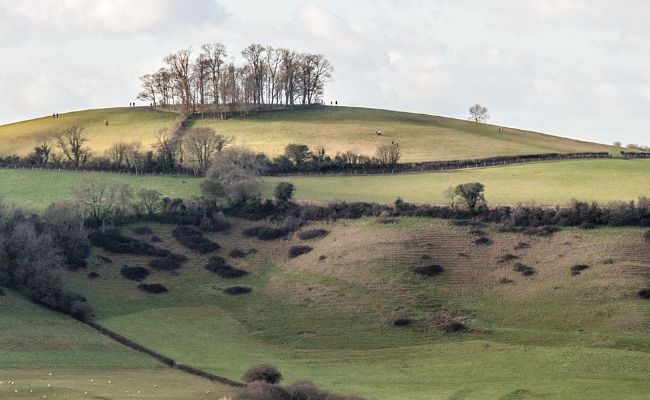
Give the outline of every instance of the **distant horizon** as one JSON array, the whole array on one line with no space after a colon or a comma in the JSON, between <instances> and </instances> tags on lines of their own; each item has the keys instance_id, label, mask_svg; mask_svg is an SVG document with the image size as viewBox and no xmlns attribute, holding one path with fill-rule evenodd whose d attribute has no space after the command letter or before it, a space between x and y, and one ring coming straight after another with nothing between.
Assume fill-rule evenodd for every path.
<instances>
[{"instance_id":1,"label":"distant horizon","mask_svg":"<svg viewBox=\"0 0 650 400\"><path fill-rule=\"evenodd\" d=\"M54 3L42 0L6 0L0 8L0 19L7 24L0 32L0 44L5 62L0 67L0 125L58 112L126 105L135 100L139 90L138 77L162 67L164 56L191 47L196 56L202 44L218 42L226 46L229 60L241 61L241 49L252 43L324 54L334 67L333 79L327 84L324 99L345 105L467 118L469 106L478 103L489 108L490 123L600 143L650 144L645 131L650 124L650 76L650 55L646 44L650 34L650 5L638 0L629 1L634 13L612 1L590 2L575 0L563 2L534 0L479 2L475 0L441 0L433 3L422 0L331 1L314 3L297 0L259 1L191 0L182 4L172 0L143 0L137 8L124 1L102 0L79 0Z\"/></svg>"}]
</instances>

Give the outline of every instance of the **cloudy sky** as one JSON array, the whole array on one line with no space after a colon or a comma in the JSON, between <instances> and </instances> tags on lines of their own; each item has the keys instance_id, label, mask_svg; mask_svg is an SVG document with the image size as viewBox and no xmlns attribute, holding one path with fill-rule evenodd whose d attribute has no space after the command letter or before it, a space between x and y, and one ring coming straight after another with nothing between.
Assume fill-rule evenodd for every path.
<instances>
[{"instance_id":1,"label":"cloudy sky","mask_svg":"<svg viewBox=\"0 0 650 400\"><path fill-rule=\"evenodd\" d=\"M387 0L184 0L0 0L0 124L71 110L125 105L136 98L139 76L157 70L165 55L191 46L197 51L203 43L219 42L226 45L230 57L241 58L240 51L251 42L324 54L335 67L333 81L328 84L325 100L338 100L340 104L401 110L465 118L468 107L476 103L488 106L492 123L596 141L650 144L646 131L650 126L650 5L646 0Z\"/></svg>"}]
</instances>

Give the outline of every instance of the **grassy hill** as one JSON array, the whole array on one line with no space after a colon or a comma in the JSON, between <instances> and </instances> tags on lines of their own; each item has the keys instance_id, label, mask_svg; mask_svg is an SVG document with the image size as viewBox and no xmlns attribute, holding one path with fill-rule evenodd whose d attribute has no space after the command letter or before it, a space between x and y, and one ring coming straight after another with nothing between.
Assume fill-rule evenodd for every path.
<instances>
[{"instance_id":1,"label":"grassy hill","mask_svg":"<svg viewBox=\"0 0 650 400\"><path fill-rule=\"evenodd\" d=\"M554 152L605 151L615 152L615 147L508 128L500 134L497 126L435 116L373 109L341 107L327 107L320 109L285 111L254 114L244 118L235 118L227 120L205 119L194 120L193 126L210 126L219 133L232 137L236 143L273 157L283 153L285 146L290 143L304 143L313 148L322 144L330 156L349 150L374 157L376 147L393 142L401 144L402 160L406 162ZM0 126L0 154L28 154L37 142L52 137L70 124L84 127L89 139L88 144L95 154L102 154L112 143L140 141L146 150L152 145L159 130L172 125L177 114L154 111L144 108L113 108L60 114L59 118L48 117ZM379 130L383 131L380 137L374 133ZM103 125L105 120L110 121L108 126Z\"/></svg>"},{"instance_id":2,"label":"grassy hill","mask_svg":"<svg viewBox=\"0 0 650 400\"><path fill-rule=\"evenodd\" d=\"M285 240L267 242L244 237L243 229L260 223L237 221L230 232L206 235L223 247L215 253L203 255L183 248L171 235L172 226L151 224L152 235L137 236L127 226L124 233L150 242L156 235L167 249L189 256L190 260L174 273L155 271L144 281L166 285L170 292L158 295L146 294L120 275L121 265L146 266L150 258L115 254L95 248L89 268L101 277L89 280L85 271L67 273L67 280L88 296L97 311L99 322L178 360L236 379L252 363L269 362L279 367L288 381L305 377L328 389L381 399L514 398L644 398L650 388L646 373L650 370L650 316L647 302L636 297L637 288L648 284L647 273L650 251L639 229L564 230L549 238L536 238L520 234L500 233L487 226L478 227L494 242L491 246L476 246L470 228L430 219L403 219L396 225L383 225L370 218L355 221L315 224L303 229L323 228L330 233L322 239L300 240L296 234ZM225 280L202 268L212 254L223 256L229 264L250 272L246 277ZM473 329L461 335L440 332L438 324L450 320L462 321ZM439 276L424 277L414 274L412 267L439 264L445 269ZM289 247L300 244L312 246L314 251L296 258L287 257ZM235 296L224 294L223 289L235 285L252 288L252 293ZM513 271L515 261L534 267L536 273L529 277ZM241 259L227 256L233 248L256 250ZM579 275L571 276L570 266L577 264L590 266ZM391 322L400 317L412 319L409 326L394 326ZM107 263L97 256L107 257L113 262Z\"/></svg>"}]
</instances>

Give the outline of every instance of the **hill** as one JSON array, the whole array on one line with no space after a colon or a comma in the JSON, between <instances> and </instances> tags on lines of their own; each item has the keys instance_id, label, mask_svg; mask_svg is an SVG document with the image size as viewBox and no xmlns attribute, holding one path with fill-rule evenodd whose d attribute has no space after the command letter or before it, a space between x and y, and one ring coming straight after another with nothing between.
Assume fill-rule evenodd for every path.
<instances>
[{"instance_id":1,"label":"hill","mask_svg":"<svg viewBox=\"0 0 650 400\"><path fill-rule=\"evenodd\" d=\"M203 235L222 246L215 252L203 254L183 248L172 234L173 225L148 224L151 233L135 234L138 225L123 228L124 234L188 256L189 260L172 273L153 269L144 282L162 284L170 291L156 295L137 290L138 284L121 276L121 266L148 266L151 258L112 253L94 248L88 271L67 272L67 280L85 294L94 306L100 323L180 361L235 379L252 363L267 362L279 366L287 382L304 377L330 390L360 394L380 399L483 398L644 398L650 388L646 373L650 367L647 302L635 296L637 288L646 285L650 250L639 228L583 230L565 229L549 238L499 232L487 225L457 226L441 220L402 218L397 224L385 225L370 217L361 220L311 224L300 231L323 229L328 235L306 240L294 233L285 240L264 241L248 237L242 232L261 223L234 219L232 231ZM203 268L215 254L249 275L226 280ZM415 267L441 265L442 271L436 276L417 275ZM440 329L455 321L469 328L466 333L446 333ZM294 258L288 256L291 246L308 245L314 250ZM515 270L516 262L532 267L534 273L527 276ZM230 296L225 289L233 287L250 288L252 292ZM487 246L474 244L478 230L493 243ZM572 265L587 265L579 274L572 274ZM95 280L86 278L89 270L100 274ZM411 322L396 325L397 318Z\"/></svg>"},{"instance_id":2,"label":"hill","mask_svg":"<svg viewBox=\"0 0 650 400\"><path fill-rule=\"evenodd\" d=\"M498 126L429 115L361 108L341 107L325 107L316 109L267 112L252 114L247 117L224 120L210 119L194 119L190 126L209 126L219 133L234 138L233 143L243 145L272 157L283 153L285 146L290 143L304 143L314 149L318 146L324 146L328 155L333 156L338 152L352 151L358 154L374 156L377 146L394 142L399 143L402 150L402 162L408 162L487 157L491 156L557 152L615 151L614 147L510 128L501 133ZM84 127L89 140L88 144L95 154L100 155L112 144L121 141L142 143L144 149L150 149L160 129L171 127L177 115L140 107L91 110L62 114L57 118L48 117L0 126L0 155L14 154L25 155L40 141L50 138L70 124ZM109 121L108 127L103 123Z\"/></svg>"}]
</instances>

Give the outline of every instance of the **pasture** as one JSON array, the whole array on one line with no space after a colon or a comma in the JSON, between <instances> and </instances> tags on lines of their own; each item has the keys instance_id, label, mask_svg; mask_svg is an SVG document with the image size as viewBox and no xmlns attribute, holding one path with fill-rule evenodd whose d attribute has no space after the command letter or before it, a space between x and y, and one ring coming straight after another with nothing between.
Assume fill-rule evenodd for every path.
<instances>
[{"instance_id":1,"label":"pasture","mask_svg":"<svg viewBox=\"0 0 650 400\"><path fill-rule=\"evenodd\" d=\"M475 235L466 227L456 227L444 221L407 218L394 225L378 224L373 218L309 226L331 232L323 238L302 241L292 234L287 240L263 241L242 236L242 231L256 223L237 220L231 232L205 235L223 246L217 252L204 255L182 248L173 238L168 225L151 224L152 235L134 235L128 226L123 232L146 241L158 236L164 247L191 259L175 272L154 271L144 282L163 284L170 292L158 295L146 294L120 275L120 265L147 266L148 257L112 254L95 248L88 271L67 272L67 280L87 296L96 309L100 323L180 361L236 380L252 363L267 362L278 366L288 382L305 377L332 391L361 394L375 398L404 398L415 399L539 397L552 398L643 398L650 388L646 375L650 367L647 304L634 296L635 289L648 283L642 272L650 254L639 229L564 230L547 239L481 229L493 242L492 246L474 246ZM242 278L224 279L202 268L213 253L226 258L229 263L250 273ZM461 320L473 329L467 333L442 333L435 324L447 318ZM438 264L444 267L442 275L425 278L412 274L412 266ZM498 260L510 252L518 261L534 267L537 273L528 277L513 271L514 260L503 263ZM314 250L293 259L286 256L289 247L308 243ZM235 284L253 288L250 294L229 296L222 291ZM243 258L231 258L226 255L234 248L257 250ZM575 277L570 274L570 267L579 262L591 267ZM391 320L407 316L413 323L403 327L393 326ZM101 276L90 281L85 275L92 270ZM525 241L529 247L515 251L518 244ZM111 264L100 260L99 256L111 258ZM511 283L498 283L506 277Z\"/></svg>"},{"instance_id":2,"label":"pasture","mask_svg":"<svg viewBox=\"0 0 650 400\"><path fill-rule=\"evenodd\" d=\"M233 144L242 145L272 158L283 153L288 143L304 143L314 149L322 145L329 156L334 157L337 152L349 151L374 157L377 146L399 142L403 162L427 161L536 153L596 151L618 152L614 147L510 128L499 134L498 126L436 116L373 109L342 107L326 107L319 109L285 111L253 114L246 117L221 120L207 118L194 120L190 126L210 126L218 133L233 138ZM83 126L89 139L87 143L94 155L101 155L115 142L141 142L144 150L150 150L159 131L172 126L177 114L150 110L145 107L89 110L62 114L57 118L47 117L0 126L0 155L17 154L23 156L32 151L34 146L44 140L53 141L54 136L70 125ZM103 123L109 121L108 127Z\"/></svg>"},{"instance_id":3,"label":"pasture","mask_svg":"<svg viewBox=\"0 0 650 400\"><path fill-rule=\"evenodd\" d=\"M264 196L272 197L274 187L279 181L293 182L296 188L294 199L308 201L365 201L389 204L399 197L408 202L432 204L450 204L444 193L446 189L462 183L478 181L484 183L487 204L503 204L532 203L542 205L564 205L574 199L604 203L612 201L631 201L650 194L646 181L650 170L650 160L640 160L602 159L536 163L497 167L421 173L347 176L312 176L262 177L260 189ZM136 190L143 187L159 190L164 196L186 198L200 195L200 184L203 178L163 175L139 176L122 174L83 172L79 173L49 170L8 169L0 171L0 197L8 204L15 204L30 210L42 210L56 200L72 197L72 188L88 177L128 182Z\"/></svg>"}]
</instances>

